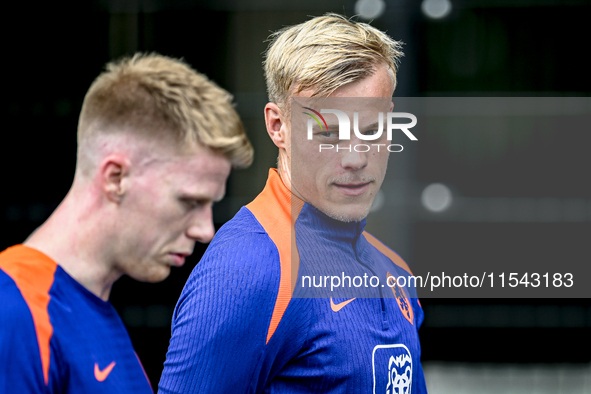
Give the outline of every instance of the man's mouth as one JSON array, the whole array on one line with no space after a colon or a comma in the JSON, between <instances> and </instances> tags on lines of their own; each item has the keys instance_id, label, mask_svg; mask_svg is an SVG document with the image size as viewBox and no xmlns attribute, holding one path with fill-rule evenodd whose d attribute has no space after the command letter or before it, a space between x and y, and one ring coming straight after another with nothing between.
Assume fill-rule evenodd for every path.
<instances>
[{"instance_id":1,"label":"man's mouth","mask_svg":"<svg viewBox=\"0 0 591 394\"><path fill-rule=\"evenodd\" d=\"M344 184L334 183L334 185L344 194L350 196L357 196L362 194L366 192L369 187L370 182L363 183L342 183Z\"/></svg>"},{"instance_id":2,"label":"man's mouth","mask_svg":"<svg viewBox=\"0 0 591 394\"><path fill-rule=\"evenodd\" d=\"M184 266L185 258L187 257L191 254L189 253L170 253L169 255L172 257L174 266L181 267L183 264Z\"/></svg>"}]
</instances>

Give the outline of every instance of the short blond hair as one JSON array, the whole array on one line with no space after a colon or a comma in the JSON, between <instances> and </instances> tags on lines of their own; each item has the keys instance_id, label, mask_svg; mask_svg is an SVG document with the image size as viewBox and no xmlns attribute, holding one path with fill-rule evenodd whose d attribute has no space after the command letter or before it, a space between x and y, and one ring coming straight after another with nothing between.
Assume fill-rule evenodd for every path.
<instances>
[{"instance_id":1,"label":"short blond hair","mask_svg":"<svg viewBox=\"0 0 591 394\"><path fill-rule=\"evenodd\" d=\"M396 87L396 73L398 60L402 55L400 42L394 40L379 30L365 23L357 22L334 13L330 13L323 16L316 17L304 23L282 29L272 34L269 39L270 43L264 61L264 68L269 100L277 104L286 104L290 95L312 88L316 90L313 96L328 96L339 87L372 75L377 65L381 63L385 64L393 75L393 87Z\"/></svg>"},{"instance_id":2,"label":"short blond hair","mask_svg":"<svg viewBox=\"0 0 591 394\"><path fill-rule=\"evenodd\" d=\"M253 149L246 135L241 121L232 103L232 96L227 92L180 60L156 54L138 54L107 64L104 72L95 79L85 96L78 124L78 143L79 147L94 134L115 132L125 130L146 138L155 137L162 137L172 141L180 148L189 148L195 144L200 144L222 154L229 159L236 168L248 167L253 161Z\"/></svg>"}]
</instances>

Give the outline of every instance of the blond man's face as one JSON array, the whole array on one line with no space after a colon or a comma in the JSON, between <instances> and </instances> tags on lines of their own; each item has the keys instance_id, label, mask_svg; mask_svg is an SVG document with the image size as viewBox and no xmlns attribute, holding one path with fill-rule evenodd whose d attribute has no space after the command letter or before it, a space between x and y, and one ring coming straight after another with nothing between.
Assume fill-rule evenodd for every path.
<instances>
[{"instance_id":1,"label":"blond man's face","mask_svg":"<svg viewBox=\"0 0 591 394\"><path fill-rule=\"evenodd\" d=\"M365 218L368 214L374 199L385 177L389 154L389 150L373 148L364 153L365 148L357 150L354 148L363 144L387 144L385 133L378 139L370 141L362 140L351 131L351 140L338 141L338 123L335 115L324 115L327 125L318 126L310 140L305 126L307 114L300 114L301 108L295 107L299 97L304 104L311 96L313 91L304 91L294 96L291 110L292 114L288 132L287 155L290 159L291 185L294 193L330 217L344 222L359 221ZM325 100L326 105L337 102L343 103L340 109L346 113L353 123L353 112L359 113L358 125L361 133L367 135L375 133L378 112L387 112L391 110L391 99L393 91L391 74L384 65L376 67L375 73L369 77L343 86L338 89ZM319 149L320 144L333 145L332 149ZM302 111L313 115L311 107Z\"/></svg>"},{"instance_id":2,"label":"blond man's face","mask_svg":"<svg viewBox=\"0 0 591 394\"><path fill-rule=\"evenodd\" d=\"M171 267L183 265L186 257L192 253L196 241L206 243L213 239L214 229L212 217L212 207L214 202L221 200L225 193L225 185L231 169L231 163L227 158L204 147L198 147L191 151L156 159L129 178L129 190L119 208L119 221L121 225L118 262L118 270L140 281L154 282L161 281L169 275Z\"/></svg>"}]
</instances>

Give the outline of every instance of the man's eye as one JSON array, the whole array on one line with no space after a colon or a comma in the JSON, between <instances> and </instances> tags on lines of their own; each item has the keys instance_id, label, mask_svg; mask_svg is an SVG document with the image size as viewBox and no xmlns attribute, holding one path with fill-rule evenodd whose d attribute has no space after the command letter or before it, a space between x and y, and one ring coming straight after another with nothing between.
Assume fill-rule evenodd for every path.
<instances>
[{"instance_id":1,"label":"man's eye","mask_svg":"<svg viewBox=\"0 0 591 394\"><path fill-rule=\"evenodd\" d=\"M323 132L319 133L319 135L325 138L335 138L337 135L337 133L335 132Z\"/></svg>"},{"instance_id":2,"label":"man's eye","mask_svg":"<svg viewBox=\"0 0 591 394\"><path fill-rule=\"evenodd\" d=\"M181 200L186 207L190 209L193 209L202 206L206 204L206 202L202 200L196 199L184 198L186 199L181 199Z\"/></svg>"},{"instance_id":3,"label":"man's eye","mask_svg":"<svg viewBox=\"0 0 591 394\"><path fill-rule=\"evenodd\" d=\"M378 133L378 130L369 130L367 131L366 131L362 134L367 135L374 135Z\"/></svg>"},{"instance_id":4,"label":"man's eye","mask_svg":"<svg viewBox=\"0 0 591 394\"><path fill-rule=\"evenodd\" d=\"M187 199L181 199L182 203L188 208L191 209L197 206L197 202L195 200Z\"/></svg>"}]
</instances>

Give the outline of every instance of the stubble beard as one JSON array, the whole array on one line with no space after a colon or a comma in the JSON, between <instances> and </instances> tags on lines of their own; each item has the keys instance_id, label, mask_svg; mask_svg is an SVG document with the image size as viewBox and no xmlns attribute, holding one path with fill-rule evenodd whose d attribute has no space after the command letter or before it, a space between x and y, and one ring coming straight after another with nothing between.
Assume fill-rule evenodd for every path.
<instances>
[{"instance_id":1,"label":"stubble beard","mask_svg":"<svg viewBox=\"0 0 591 394\"><path fill-rule=\"evenodd\" d=\"M371 209L371 204L369 204L362 212L356 215L345 214L341 212L337 212L330 210L324 211L322 212L331 218L344 223L359 222L367 217Z\"/></svg>"},{"instance_id":2,"label":"stubble beard","mask_svg":"<svg viewBox=\"0 0 591 394\"><path fill-rule=\"evenodd\" d=\"M359 222L366 218L370 212L373 202L373 198L359 214L348 214L340 210L327 209L324 213L333 219L346 223ZM348 175L346 176L336 177L329 180L327 186L330 187L334 184L363 183L370 183L376 181L376 177L371 175L354 176Z\"/></svg>"}]
</instances>

